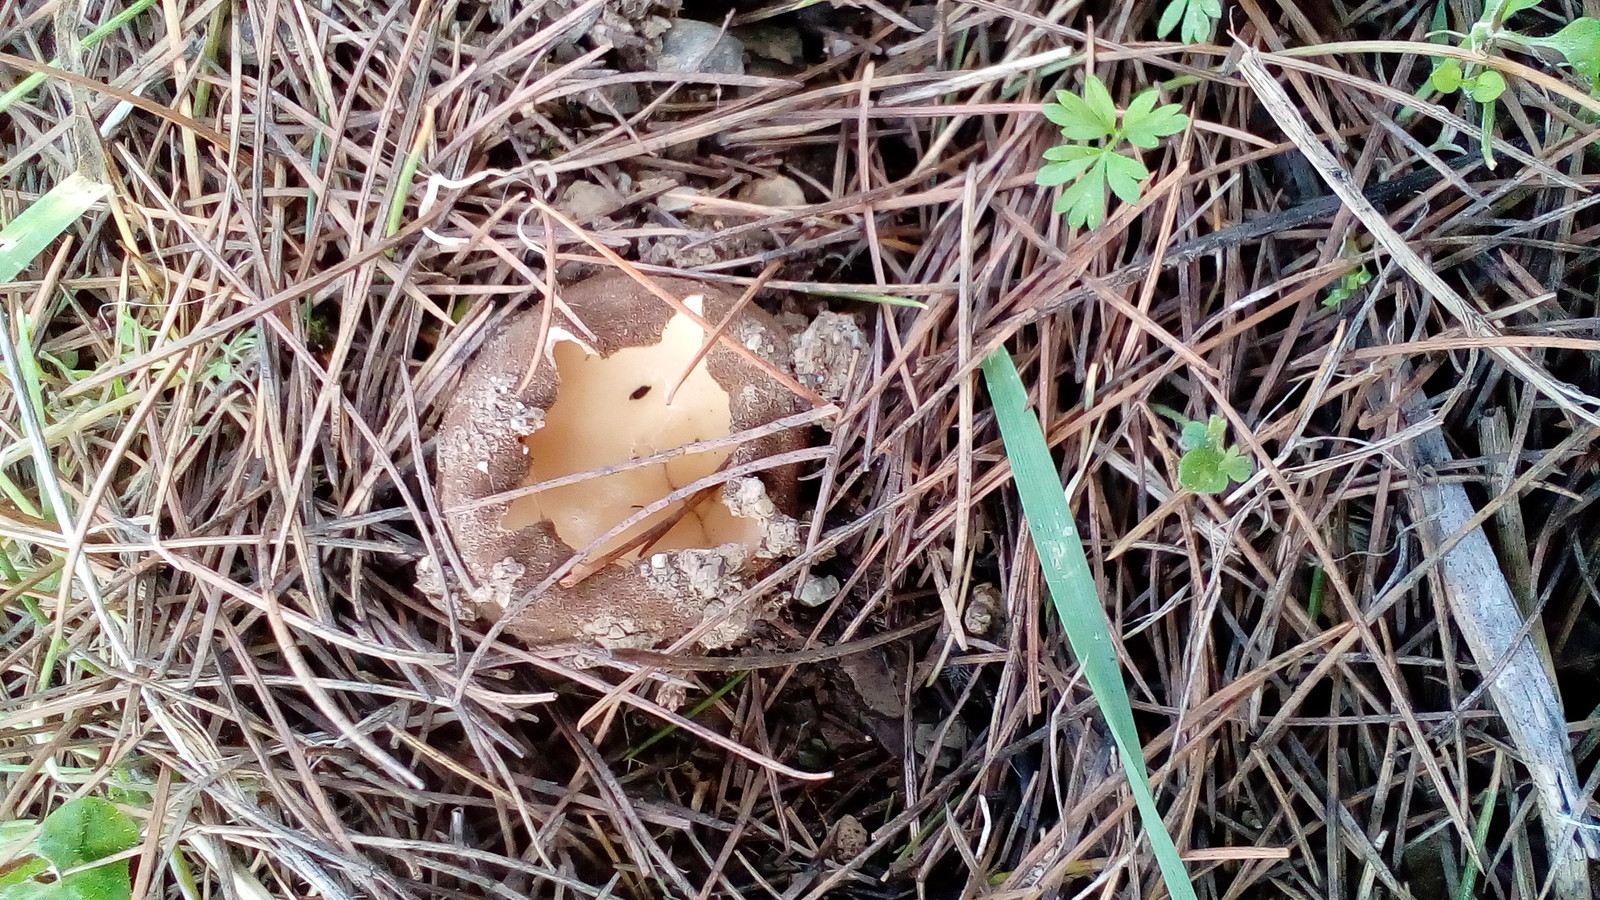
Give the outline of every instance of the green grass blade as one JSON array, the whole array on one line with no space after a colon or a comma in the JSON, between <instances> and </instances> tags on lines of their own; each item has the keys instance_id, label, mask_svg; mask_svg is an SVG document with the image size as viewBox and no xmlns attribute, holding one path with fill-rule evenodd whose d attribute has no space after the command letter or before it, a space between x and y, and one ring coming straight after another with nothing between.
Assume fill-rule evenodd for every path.
<instances>
[{"instance_id":1,"label":"green grass blade","mask_svg":"<svg viewBox=\"0 0 1600 900\"><path fill-rule=\"evenodd\" d=\"M1485 858L1490 827L1496 810L1504 755L1497 754L1489 787L1482 792L1478 818L1474 830L1473 841L1477 852L1475 858L1470 858L1464 863L1454 900L1471 900L1475 895L1475 885L1480 866L1480 861Z\"/></svg>"},{"instance_id":2,"label":"green grass blade","mask_svg":"<svg viewBox=\"0 0 1600 900\"><path fill-rule=\"evenodd\" d=\"M73 173L11 221L0 232L0 283L9 283L46 248L108 191L107 186L95 182L78 173Z\"/></svg>"},{"instance_id":3,"label":"green grass blade","mask_svg":"<svg viewBox=\"0 0 1600 900\"><path fill-rule=\"evenodd\" d=\"M79 39L79 46L85 50L91 48L106 37L113 33L153 4L156 0L137 0L114 15L104 23ZM48 76L32 72L13 88L0 96L0 112L4 112L12 105L46 80ZM53 57L49 65L56 66L60 60Z\"/></svg>"},{"instance_id":4,"label":"green grass blade","mask_svg":"<svg viewBox=\"0 0 1600 900\"><path fill-rule=\"evenodd\" d=\"M1050 594L1069 641L1119 750L1145 831L1170 894L1177 900L1196 900L1194 889L1152 794L1125 684L1113 646L1108 622L1060 480L1037 418L1027 409L1028 395L1010 354L1002 347L984 360L982 368L1028 524Z\"/></svg>"},{"instance_id":5,"label":"green grass blade","mask_svg":"<svg viewBox=\"0 0 1600 900\"><path fill-rule=\"evenodd\" d=\"M687 718L694 719L743 682L749 673L741 672L721 687L695 704L688 712ZM642 742L627 750L623 758L631 760L647 749L677 730L677 726L669 724L659 728Z\"/></svg>"}]
</instances>

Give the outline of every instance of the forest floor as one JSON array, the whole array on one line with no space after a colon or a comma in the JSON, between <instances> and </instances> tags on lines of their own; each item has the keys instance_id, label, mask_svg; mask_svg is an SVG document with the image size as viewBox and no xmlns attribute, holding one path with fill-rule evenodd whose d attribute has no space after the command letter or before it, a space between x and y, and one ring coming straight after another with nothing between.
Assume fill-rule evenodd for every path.
<instances>
[{"instance_id":1,"label":"forest floor","mask_svg":"<svg viewBox=\"0 0 1600 900\"><path fill-rule=\"evenodd\" d=\"M74 172L108 191L1 289L15 364L0 387L0 874L31 853L35 822L76 796L106 797L139 825L129 876L136 897L1165 897L1165 883L1114 741L1046 590L981 364L1003 347L1015 361L1066 491L1122 670L1154 795L1199 897L1589 897L1600 851L1594 794L1600 775L1600 335L1595 202L1600 28L1578 3L1224 1L1213 25L1206 0L833 0L454 2L0 2L0 219L8 221ZM436 490L435 440L469 359L501 322L587 275L612 269L726 288L794 323L842 313L863 338L833 397L807 405L801 553L770 578L780 608L740 647L675 660L531 648L428 596L420 572L463 577ZM1104 154L1106 138L1041 113L1053 98L1091 118L1101 83L1134 140L1109 147L1149 175L1037 185L1044 162ZM1187 116L1171 133L1138 138L1135 99L1148 90ZM1172 8L1196 18L1163 34Z\"/></svg>"}]
</instances>

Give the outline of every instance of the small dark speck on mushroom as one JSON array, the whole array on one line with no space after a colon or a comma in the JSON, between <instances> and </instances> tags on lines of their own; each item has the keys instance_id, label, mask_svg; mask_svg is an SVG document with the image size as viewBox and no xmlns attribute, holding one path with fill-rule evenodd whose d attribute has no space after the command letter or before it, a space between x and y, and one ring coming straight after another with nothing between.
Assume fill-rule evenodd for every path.
<instances>
[{"instance_id":1,"label":"small dark speck on mushroom","mask_svg":"<svg viewBox=\"0 0 1600 900\"><path fill-rule=\"evenodd\" d=\"M651 389L651 385L642 385L633 391L630 395L630 399L635 400L641 399L648 394Z\"/></svg>"}]
</instances>

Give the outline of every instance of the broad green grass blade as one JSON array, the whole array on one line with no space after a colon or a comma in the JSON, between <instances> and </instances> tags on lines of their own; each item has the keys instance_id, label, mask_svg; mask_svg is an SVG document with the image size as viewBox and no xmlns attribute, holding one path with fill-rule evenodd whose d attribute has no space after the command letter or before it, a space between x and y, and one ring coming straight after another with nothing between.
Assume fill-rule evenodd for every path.
<instances>
[{"instance_id":1,"label":"broad green grass blade","mask_svg":"<svg viewBox=\"0 0 1600 900\"><path fill-rule=\"evenodd\" d=\"M10 283L25 267L108 191L107 186L95 182L77 173L73 173L6 225L0 232L0 283Z\"/></svg>"},{"instance_id":2,"label":"broad green grass blade","mask_svg":"<svg viewBox=\"0 0 1600 900\"><path fill-rule=\"evenodd\" d=\"M1175 900L1195 900L1195 892L1173 841L1156 806L1143 761L1142 750L1118 659L1113 651L1109 625L1058 474L1037 418L1027 408L1027 393L1011 355L1002 347L984 360L982 368L1028 524L1050 594L1069 641L1119 750L1144 827L1169 892Z\"/></svg>"}]
</instances>

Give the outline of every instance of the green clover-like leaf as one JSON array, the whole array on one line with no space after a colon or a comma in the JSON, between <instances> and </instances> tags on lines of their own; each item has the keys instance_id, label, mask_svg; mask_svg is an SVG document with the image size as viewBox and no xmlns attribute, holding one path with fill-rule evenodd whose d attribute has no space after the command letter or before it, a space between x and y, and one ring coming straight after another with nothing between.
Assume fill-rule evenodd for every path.
<instances>
[{"instance_id":1,"label":"green clover-like leaf","mask_svg":"<svg viewBox=\"0 0 1600 900\"><path fill-rule=\"evenodd\" d=\"M1189 7L1185 15L1182 37L1185 43L1200 43L1210 39L1214 23L1221 15L1220 0L1189 0Z\"/></svg>"},{"instance_id":2,"label":"green clover-like leaf","mask_svg":"<svg viewBox=\"0 0 1600 900\"><path fill-rule=\"evenodd\" d=\"M1195 493L1202 494L1215 494L1226 490L1229 483L1228 477L1222 469L1225 456L1222 451L1211 447L1198 447L1188 451L1180 458L1178 475L1180 486Z\"/></svg>"},{"instance_id":3,"label":"green clover-like leaf","mask_svg":"<svg viewBox=\"0 0 1600 900\"><path fill-rule=\"evenodd\" d=\"M1180 33L1180 39L1185 43L1199 43L1210 39L1213 24L1221 15L1221 0L1171 0L1157 23L1157 37L1165 38L1177 28Z\"/></svg>"},{"instance_id":4,"label":"green clover-like leaf","mask_svg":"<svg viewBox=\"0 0 1600 900\"><path fill-rule=\"evenodd\" d=\"M1495 70L1487 70L1480 73L1472 80L1468 90L1469 95L1476 101L1480 103L1490 103L1499 98L1506 89L1506 83L1504 77Z\"/></svg>"},{"instance_id":5,"label":"green clover-like leaf","mask_svg":"<svg viewBox=\"0 0 1600 900\"><path fill-rule=\"evenodd\" d=\"M1163 12L1158 22L1157 29L1157 36L1164 39L1178 27L1187 10L1189 0L1171 0Z\"/></svg>"},{"instance_id":6,"label":"green clover-like leaf","mask_svg":"<svg viewBox=\"0 0 1600 900\"><path fill-rule=\"evenodd\" d=\"M1209 446L1210 442L1208 430L1206 423L1195 421L1184 422L1180 437L1180 445L1186 450L1192 450L1197 448Z\"/></svg>"},{"instance_id":7,"label":"green clover-like leaf","mask_svg":"<svg viewBox=\"0 0 1600 900\"><path fill-rule=\"evenodd\" d=\"M1254 471L1251 459L1245 456L1235 447L1230 447L1224 453L1219 468L1222 474L1233 482L1242 483L1248 480Z\"/></svg>"},{"instance_id":8,"label":"green clover-like leaf","mask_svg":"<svg viewBox=\"0 0 1600 900\"><path fill-rule=\"evenodd\" d=\"M1453 93L1462 87L1463 81L1463 71L1459 62L1453 59L1449 59L1440 64L1432 73L1430 77L1430 83L1435 90L1445 94Z\"/></svg>"}]
</instances>

